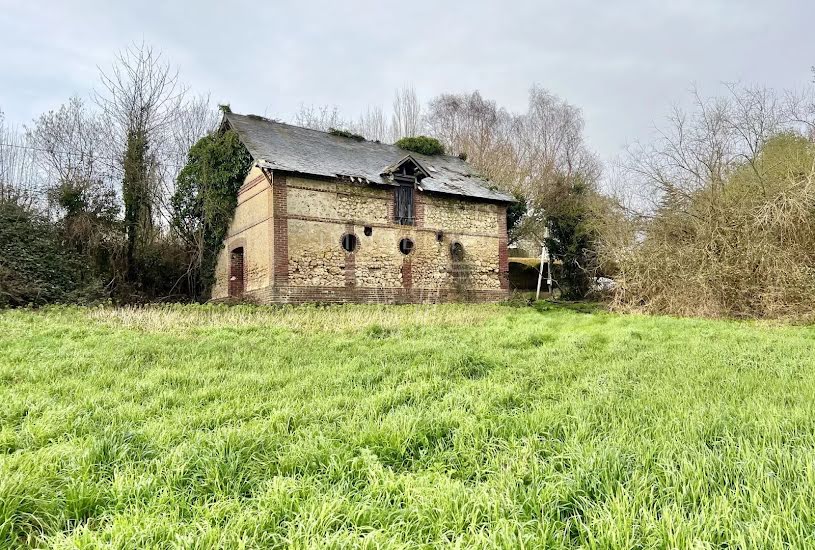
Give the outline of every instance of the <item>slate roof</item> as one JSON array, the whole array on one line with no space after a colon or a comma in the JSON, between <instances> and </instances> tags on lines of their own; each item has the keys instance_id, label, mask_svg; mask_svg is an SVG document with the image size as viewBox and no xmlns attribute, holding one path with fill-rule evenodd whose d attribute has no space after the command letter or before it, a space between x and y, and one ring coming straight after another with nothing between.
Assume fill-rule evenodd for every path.
<instances>
[{"instance_id":1,"label":"slate roof","mask_svg":"<svg viewBox=\"0 0 815 550\"><path fill-rule=\"evenodd\" d=\"M259 117L227 113L224 117L229 126L234 129L256 162L267 168L312 175L332 177L346 177L374 184L395 185L385 174L408 155L418 162L431 176L422 179L418 186L423 191L476 198L498 202L515 202L511 195L492 189L489 181L479 175L464 161L457 157L446 155L428 156L406 151L393 145L364 141L360 141L323 132L272 121Z\"/></svg>"}]
</instances>

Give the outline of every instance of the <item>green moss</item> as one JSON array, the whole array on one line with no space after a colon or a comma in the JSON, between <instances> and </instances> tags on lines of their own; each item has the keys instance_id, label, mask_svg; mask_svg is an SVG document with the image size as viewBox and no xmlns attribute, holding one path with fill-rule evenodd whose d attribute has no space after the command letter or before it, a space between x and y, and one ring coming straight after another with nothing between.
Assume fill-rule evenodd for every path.
<instances>
[{"instance_id":1,"label":"green moss","mask_svg":"<svg viewBox=\"0 0 815 550\"><path fill-rule=\"evenodd\" d=\"M396 142L395 145L406 150L430 156L444 154L444 147L437 139L426 136L418 136L414 137L405 137Z\"/></svg>"},{"instance_id":2,"label":"green moss","mask_svg":"<svg viewBox=\"0 0 815 550\"><path fill-rule=\"evenodd\" d=\"M350 132L350 131L339 129L334 128L330 128L328 133L334 136L349 138L358 141L363 141L365 140L364 136Z\"/></svg>"}]
</instances>

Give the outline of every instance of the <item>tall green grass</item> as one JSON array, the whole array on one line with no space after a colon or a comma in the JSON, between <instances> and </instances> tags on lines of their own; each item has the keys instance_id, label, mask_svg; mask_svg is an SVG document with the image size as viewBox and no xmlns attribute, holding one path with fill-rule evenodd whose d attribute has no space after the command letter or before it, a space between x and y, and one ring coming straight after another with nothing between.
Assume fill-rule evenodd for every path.
<instances>
[{"instance_id":1,"label":"tall green grass","mask_svg":"<svg viewBox=\"0 0 815 550\"><path fill-rule=\"evenodd\" d=\"M815 328L613 315L582 310L451 305L426 308L365 306L277 308L191 306L141 309L61 309L0 312L0 546L76 548L435 547L743 548L812 547L815 535Z\"/></svg>"}]
</instances>

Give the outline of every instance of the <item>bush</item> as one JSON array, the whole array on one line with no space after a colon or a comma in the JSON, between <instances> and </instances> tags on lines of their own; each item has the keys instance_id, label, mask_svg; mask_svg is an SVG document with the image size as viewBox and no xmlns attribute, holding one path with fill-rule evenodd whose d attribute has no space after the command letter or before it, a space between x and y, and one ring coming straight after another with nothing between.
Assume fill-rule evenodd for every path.
<instances>
[{"instance_id":1,"label":"bush","mask_svg":"<svg viewBox=\"0 0 815 550\"><path fill-rule=\"evenodd\" d=\"M88 303L103 297L102 285L99 280L89 273L84 267L81 256L65 244L56 226L47 219L13 202L0 202L0 307L14 307L52 303Z\"/></svg>"},{"instance_id":2,"label":"bush","mask_svg":"<svg viewBox=\"0 0 815 550\"><path fill-rule=\"evenodd\" d=\"M710 184L688 196L668 197L644 231L640 242L623 250L619 263L621 276L615 299L618 306L643 309L656 313L735 317L811 317L815 306L815 145L803 137L783 135L770 140L753 161L746 161L723 181Z\"/></svg>"},{"instance_id":3,"label":"bush","mask_svg":"<svg viewBox=\"0 0 815 550\"><path fill-rule=\"evenodd\" d=\"M403 149L429 156L444 154L444 147L437 139L425 136L419 136L415 137L405 137L396 142L395 145Z\"/></svg>"}]
</instances>

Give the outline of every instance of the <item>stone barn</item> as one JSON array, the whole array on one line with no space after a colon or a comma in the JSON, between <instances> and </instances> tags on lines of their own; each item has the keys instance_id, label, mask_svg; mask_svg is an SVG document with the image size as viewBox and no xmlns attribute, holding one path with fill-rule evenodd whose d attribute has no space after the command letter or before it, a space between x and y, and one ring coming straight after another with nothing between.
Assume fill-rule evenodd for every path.
<instances>
[{"instance_id":1,"label":"stone barn","mask_svg":"<svg viewBox=\"0 0 815 550\"><path fill-rule=\"evenodd\" d=\"M241 298L261 303L343 302L422 303L453 301L501 301L508 296L508 271L506 210L513 197L498 191L459 157L442 155L426 156L384 144L293 126L256 116L226 113L223 128L234 130L253 157L253 166L239 191L238 205L217 264L213 299Z\"/></svg>"}]
</instances>

